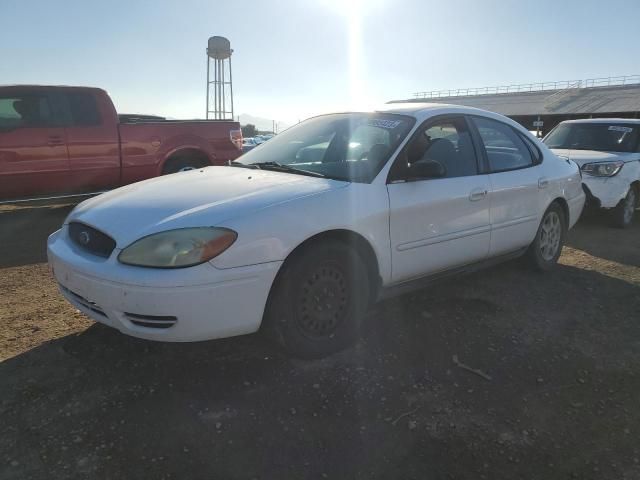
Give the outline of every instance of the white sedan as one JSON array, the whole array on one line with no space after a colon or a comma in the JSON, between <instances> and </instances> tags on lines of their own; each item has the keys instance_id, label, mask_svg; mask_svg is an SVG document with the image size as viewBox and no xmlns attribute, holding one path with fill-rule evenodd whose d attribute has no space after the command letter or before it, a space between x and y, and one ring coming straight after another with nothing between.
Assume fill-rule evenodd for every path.
<instances>
[{"instance_id":1,"label":"white sedan","mask_svg":"<svg viewBox=\"0 0 640 480\"><path fill-rule=\"evenodd\" d=\"M79 204L48 241L49 262L64 297L92 319L134 336L159 341L196 341L265 331L295 355L315 358L346 347L357 338L365 312L373 301L447 274L473 269L526 253L534 266L545 271L557 262L567 230L579 219L585 199L577 165L558 158L520 125L499 115L471 108L437 104L403 104L370 113L342 113L314 117L286 131L231 164L174 174L123 187Z\"/></svg>"},{"instance_id":2,"label":"white sedan","mask_svg":"<svg viewBox=\"0 0 640 480\"><path fill-rule=\"evenodd\" d=\"M583 175L583 183L590 202L598 207L608 209L614 226L625 228L631 225L636 208L640 205L640 119L626 119L602 118L567 121L561 123L545 137L544 142L557 155L575 161L581 168Z\"/></svg>"}]
</instances>

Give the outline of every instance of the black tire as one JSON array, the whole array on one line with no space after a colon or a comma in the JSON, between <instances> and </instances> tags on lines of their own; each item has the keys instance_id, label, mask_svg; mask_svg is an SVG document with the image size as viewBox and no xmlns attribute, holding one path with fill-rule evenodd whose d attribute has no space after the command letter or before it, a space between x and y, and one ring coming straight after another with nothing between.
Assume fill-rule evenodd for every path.
<instances>
[{"instance_id":1,"label":"black tire","mask_svg":"<svg viewBox=\"0 0 640 480\"><path fill-rule=\"evenodd\" d=\"M328 240L297 251L283 265L270 294L263 324L263 331L293 356L304 358L320 358L341 350L353 344L359 335L361 323L369 305L371 287L365 264L358 253L340 241Z\"/></svg>"},{"instance_id":2,"label":"black tire","mask_svg":"<svg viewBox=\"0 0 640 480\"><path fill-rule=\"evenodd\" d=\"M638 189L632 185L626 195L610 213L611 222L614 227L623 229L628 227L632 224L635 210L638 205Z\"/></svg>"},{"instance_id":3,"label":"black tire","mask_svg":"<svg viewBox=\"0 0 640 480\"><path fill-rule=\"evenodd\" d=\"M185 171L202 168L207 164L204 161L196 157L176 157L168 160L164 166L162 172L163 175L181 172L181 171Z\"/></svg>"},{"instance_id":4,"label":"black tire","mask_svg":"<svg viewBox=\"0 0 640 480\"><path fill-rule=\"evenodd\" d=\"M549 207L544 214L538 229L535 239L529 247L527 254L528 259L531 266L540 271L547 271L551 269L556 265L564 244L567 230L567 222L563 208L557 202L553 202Z\"/></svg>"}]
</instances>

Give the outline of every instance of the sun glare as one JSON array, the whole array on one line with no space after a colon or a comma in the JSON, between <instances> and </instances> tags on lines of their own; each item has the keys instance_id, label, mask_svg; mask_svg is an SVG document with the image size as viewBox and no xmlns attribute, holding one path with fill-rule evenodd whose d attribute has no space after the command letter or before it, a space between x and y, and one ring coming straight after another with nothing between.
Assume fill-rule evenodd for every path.
<instances>
[{"instance_id":1,"label":"sun glare","mask_svg":"<svg viewBox=\"0 0 640 480\"><path fill-rule=\"evenodd\" d=\"M376 4L382 3L381 1L347 0L322 0L324 6L339 16L344 23L347 35L347 54L348 68L347 72L348 82L348 98L346 107L352 110L364 110L372 106L372 102L368 100L366 81L365 83L363 24L364 15Z\"/></svg>"},{"instance_id":2,"label":"sun glare","mask_svg":"<svg viewBox=\"0 0 640 480\"><path fill-rule=\"evenodd\" d=\"M362 0L352 0L346 3L346 16L348 32L348 50L349 72L349 83L350 107L355 110L364 108L366 103L365 86L362 79L363 73L363 52L362 19L362 13L363 4Z\"/></svg>"}]
</instances>

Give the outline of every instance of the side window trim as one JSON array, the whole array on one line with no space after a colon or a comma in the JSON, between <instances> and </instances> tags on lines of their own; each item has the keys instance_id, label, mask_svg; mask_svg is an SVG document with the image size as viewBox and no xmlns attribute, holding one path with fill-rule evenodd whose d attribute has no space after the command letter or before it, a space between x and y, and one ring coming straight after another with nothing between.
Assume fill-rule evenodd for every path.
<instances>
[{"instance_id":1,"label":"side window trim","mask_svg":"<svg viewBox=\"0 0 640 480\"><path fill-rule=\"evenodd\" d=\"M403 174L404 168L402 162L407 163L407 151L409 147L416 138L426 130L432 126L444 122L449 121L453 122L458 121L462 121L468 130L472 139L473 146L476 159L477 171L476 175L480 175L484 174L481 168L480 152L473 137L470 123L464 114L453 113L455 114L443 114L432 117L424 121L418 126L405 144L402 149L396 156L387 175L386 184L402 182L407 180ZM434 179L425 179L417 181L430 181Z\"/></svg>"},{"instance_id":2,"label":"side window trim","mask_svg":"<svg viewBox=\"0 0 640 480\"><path fill-rule=\"evenodd\" d=\"M465 119L469 128L473 141L474 147L476 151L477 158L479 162L479 174L487 174L491 173L491 169L489 163L487 154L482 139L478 130L475 124L472 119L474 115L465 115Z\"/></svg>"},{"instance_id":3,"label":"side window trim","mask_svg":"<svg viewBox=\"0 0 640 480\"><path fill-rule=\"evenodd\" d=\"M461 120L464 124L471 139L472 146L475 157L476 169L476 176L485 174L485 170L484 159L481 153L480 147L477 143L477 140L474 135L473 128L475 127L466 115L460 115Z\"/></svg>"},{"instance_id":4,"label":"side window trim","mask_svg":"<svg viewBox=\"0 0 640 480\"><path fill-rule=\"evenodd\" d=\"M521 137L521 135L515 128L508 124L498 120L480 115L468 115L471 124L473 124L474 130L478 137L480 142L483 155L486 162L487 170L487 174L501 173L526 169L534 167L538 165L534 160L535 160L534 156L526 142L522 137L521 140L530 155L532 162L527 165L505 169L499 169L493 170L490 164L488 155L486 148L474 119L476 118L485 119L498 123L512 130L516 136Z\"/></svg>"}]
</instances>

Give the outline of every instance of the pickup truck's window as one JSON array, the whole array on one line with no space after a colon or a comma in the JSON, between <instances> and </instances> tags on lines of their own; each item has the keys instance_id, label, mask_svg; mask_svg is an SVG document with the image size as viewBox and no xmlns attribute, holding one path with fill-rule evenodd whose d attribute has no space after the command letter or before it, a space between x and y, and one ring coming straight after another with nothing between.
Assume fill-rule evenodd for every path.
<instances>
[{"instance_id":1,"label":"pickup truck's window","mask_svg":"<svg viewBox=\"0 0 640 480\"><path fill-rule=\"evenodd\" d=\"M448 120L431 125L414 138L408 150L408 163L423 161L435 161L445 166L445 178L477 175L477 164L475 152L470 134L463 119L459 118L454 120Z\"/></svg>"},{"instance_id":2,"label":"pickup truck's window","mask_svg":"<svg viewBox=\"0 0 640 480\"><path fill-rule=\"evenodd\" d=\"M102 124L94 96L88 93L69 93L68 97L72 120L74 125L79 126L93 126Z\"/></svg>"},{"instance_id":3,"label":"pickup truck's window","mask_svg":"<svg viewBox=\"0 0 640 480\"><path fill-rule=\"evenodd\" d=\"M371 182L407 134L415 122L414 118L393 114L350 113L319 116L303 122L276 136L243 155L236 163L283 170L282 166L287 166L290 173L296 173L295 170L313 173L335 179L366 183Z\"/></svg>"},{"instance_id":4,"label":"pickup truck's window","mask_svg":"<svg viewBox=\"0 0 640 480\"><path fill-rule=\"evenodd\" d=\"M568 123L558 125L543 141L549 148L622 152L633 152L638 148L640 137L640 127L633 124L589 123Z\"/></svg>"},{"instance_id":5,"label":"pickup truck's window","mask_svg":"<svg viewBox=\"0 0 640 480\"><path fill-rule=\"evenodd\" d=\"M40 127L45 127L51 125L52 121L52 117L51 110L48 99L45 95L29 94L24 95L12 95L0 97L0 128Z\"/></svg>"},{"instance_id":6,"label":"pickup truck's window","mask_svg":"<svg viewBox=\"0 0 640 480\"><path fill-rule=\"evenodd\" d=\"M491 171L496 172L511 170L528 167L533 165L533 159L530 151L525 144L523 140L510 126L494 120L480 117L473 117L473 120L478 130L486 151Z\"/></svg>"}]
</instances>

